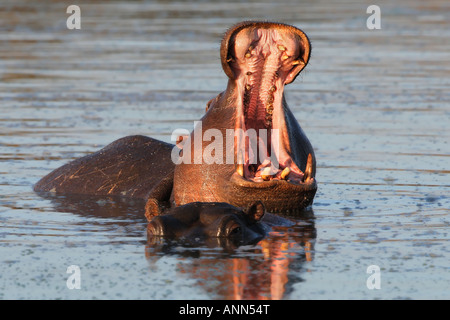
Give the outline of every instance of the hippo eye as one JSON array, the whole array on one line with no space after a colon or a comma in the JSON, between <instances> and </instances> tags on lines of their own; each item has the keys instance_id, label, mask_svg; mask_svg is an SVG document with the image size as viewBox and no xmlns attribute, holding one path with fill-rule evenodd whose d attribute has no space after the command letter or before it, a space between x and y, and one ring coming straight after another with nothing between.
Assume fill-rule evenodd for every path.
<instances>
[{"instance_id":1,"label":"hippo eye","mask_svg":"<svg viewBox=\"0 0 450 320\"><path fill-rule=\"evenodd\" d=\"M235 226L237 227L232 228L229 234L232 235L236 235L240 233L241 232L241 228L239 226Z\"/></svg>"}]
</instances>

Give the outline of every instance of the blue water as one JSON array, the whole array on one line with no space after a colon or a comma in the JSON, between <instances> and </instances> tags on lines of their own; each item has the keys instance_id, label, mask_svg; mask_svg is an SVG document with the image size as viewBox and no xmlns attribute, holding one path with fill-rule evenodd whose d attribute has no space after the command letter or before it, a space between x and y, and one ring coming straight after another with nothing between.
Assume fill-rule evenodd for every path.
<instances>
[{"instance_id":1,"label":"blue water","mask_svg":"<svg viewBox=\"0 0 450 320\"><path fill-rule=\"evenodd\" d=\"M295 1L254 1L229 4L210 2L81 2L82 30L67 30L65 4L51 1L32 2L5 0L0 5L0 261L0 299L377 299L450 299L449 253L450 135L450 86L448 2L435 0L422 3L380 1L382 30L368 30L366 26L368 1L326 2L307 1L302 6ZM97 150L116 139L127 135L142 134L170 142L171 133L178 128L193 129L193 122L203 115L206 102L225 89L227 80L221 68L218 51L222 34L231 24L248 19L276 20L295 25L307 33L313 45L312 58L302 75L286 89L287 102L315 148L318 162L317 177L319 188L312 208L305 217L292 217L295 227L276 228L258 244L232 248L216 241L188 245L182 241L148 241L141 203L114 199L45 198L33 193L32 187L43 175L71 160ZM80 271L80 289L69 289L67 267L77 265ZM378 265L380 289L369 289L367 267Z\"/></svg>"}]
</instances>

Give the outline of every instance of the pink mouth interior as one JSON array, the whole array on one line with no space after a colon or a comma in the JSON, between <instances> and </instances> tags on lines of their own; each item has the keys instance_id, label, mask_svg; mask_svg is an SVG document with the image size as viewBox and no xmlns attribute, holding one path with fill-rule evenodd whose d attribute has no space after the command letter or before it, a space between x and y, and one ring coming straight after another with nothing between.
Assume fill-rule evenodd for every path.
<instances>
[{"instance_id":1,"label":"pink mouth interior","mask_svg":"<svg viewBox=\"0 0 450 320\"><path fill-rule=\"evenodd\" d=\"M305 62L300 58L300 47L292 34L284 33L277 29L256 28L239 31L234 40L234 52L229 59L231 67L236 76L239 94L238 101L241 102L236 123L236 129L243 129L247 134L251 128L256 131L257 149L247 135L237 144L237 151L238 163L243 163L242 173L245 179L256 182L282 179L297 183L303 182L305 176L291 157L283 103L283 92L285 83L294 76L294 69ZM258 156L261 147L267 149L263 153L266 157Z\"/></svg>"}]
</instances>

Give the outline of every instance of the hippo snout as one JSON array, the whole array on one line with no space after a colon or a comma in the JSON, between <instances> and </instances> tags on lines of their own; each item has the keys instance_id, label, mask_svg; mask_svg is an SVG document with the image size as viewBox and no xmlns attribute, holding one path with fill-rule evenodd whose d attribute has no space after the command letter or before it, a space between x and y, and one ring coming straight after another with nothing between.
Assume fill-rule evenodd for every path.
<instances>
[{"instance_id":1,"label":"hippo snout","mask_svg":"<svg viewBox=\"0 0 450 320\"><path fill-rule=\"evenodd\" d=\"M264 235L264 231L259 222L265 211L262 202L257 202L245 210L238 208L226 203L203 203L197 202L174 208L165 214L154 217L148 224L147 229L147 233L149 237L178 237L198 239L203 238L226 238L241 242L250 242L262 237Z\"/></svg>"},{"instance_id":2,"label":"hippo snout","mask_svg":"<svg viewBox=\"0 0 450 320\"><path fill-rule=\"evenodd\" d=\"M164 226L159 217L157 217L152 220L152 221L148 223L147 230L148 235L151 236L165 236L166 234Z\"/></svg>"}]
</instances>

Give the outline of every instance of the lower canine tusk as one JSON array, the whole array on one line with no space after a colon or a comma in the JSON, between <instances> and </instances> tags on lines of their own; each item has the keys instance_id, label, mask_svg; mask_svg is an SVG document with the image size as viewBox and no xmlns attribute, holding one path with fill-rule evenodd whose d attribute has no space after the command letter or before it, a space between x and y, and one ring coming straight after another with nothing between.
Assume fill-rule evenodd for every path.
<instances>
[{"instance_id":1,"label":"lower canine tusk","mask_svg":"<svg viewBox=\"0 0 450 320\"><path fill-rule=\"evenodd\" d=\"M281 179L286 180L287 180L287 178L289 174L291 171L289 167L285 167L287 168L284 168L281 174Z\"/></svg>"},{"instance_id":2,"label":"lower canine tusk","mask_svg":"<svg viewBox=\"0 0 450 320\"><path fill-rule=\"evenodd\" d=\"M303 180L304 182L308 182L312 177L312 155L310 154L308 154L307 162L304 174Z\"/></svg>"},{"instance_id":3,"label":"lower canine tusk","mask_svg":"<svg viewBox=\"0 0 450 320\"><path fill-rule=\"evenodd\" d=\"M244 171L243 164L238 164L237 167L236 172L237 170L237 172L240 176L244 176Z\"/></svg>"}]
</instances>

